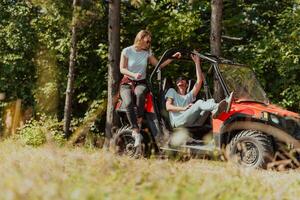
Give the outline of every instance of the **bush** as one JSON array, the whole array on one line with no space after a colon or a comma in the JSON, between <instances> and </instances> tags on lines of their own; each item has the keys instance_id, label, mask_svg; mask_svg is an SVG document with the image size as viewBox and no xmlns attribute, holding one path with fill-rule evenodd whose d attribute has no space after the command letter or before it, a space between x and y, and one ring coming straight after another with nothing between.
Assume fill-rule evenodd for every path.
<instances>
[{"instance_id":1,"label":"bush","mask_svg":"<svg viewBox=\"0 0 300 200\"><path fill-rule=\"evenodd\" d=\"M39 118L39 120L32 120L27 123L18 131L20 140L24 143L24 144L36 147L41 145L47 142L52 141L61 146L64 145L66 140L64 139L61 128L61 123L55 118L46 117L44 115Z\"/></svg>"},{"instance_id":2,"label":"bush","mask_svg":"<svg viewBox=\"0 0 300 200\"><path fill-rule=\"evenodd\" d=\"M41 145L45 143L47 141L45 131L44 133L43 127L41 127L39 122L34 120L24 126L20 131L19 134L20 134L20 138L24 144L36 147Z\"/></svg>"}]
</instances>

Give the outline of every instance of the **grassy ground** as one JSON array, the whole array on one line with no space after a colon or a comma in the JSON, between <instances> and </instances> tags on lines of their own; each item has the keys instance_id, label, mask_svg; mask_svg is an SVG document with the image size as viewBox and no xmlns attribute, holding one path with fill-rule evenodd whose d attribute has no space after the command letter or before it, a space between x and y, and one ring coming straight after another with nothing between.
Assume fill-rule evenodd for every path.
<instances>
[{"instance_id":1,"label":"grassy ground","mask_svg":"<svg viewBox=\"0 0 300 200\"><path fill-rule=\"evenodd\" d=\"M100 150L92 150L81 148L61 148L51 145L47 145L37 148L28 147L11 140L0 142L0 199L92 199L229 199L299 199L300 193L300 171L281 172L265 171L249 171L236 168L227 163L203 160L191 160L187 162L180 162L154 159L144 160L137 160L115 156L110 153Z\"/></svg>"}]
</instances>

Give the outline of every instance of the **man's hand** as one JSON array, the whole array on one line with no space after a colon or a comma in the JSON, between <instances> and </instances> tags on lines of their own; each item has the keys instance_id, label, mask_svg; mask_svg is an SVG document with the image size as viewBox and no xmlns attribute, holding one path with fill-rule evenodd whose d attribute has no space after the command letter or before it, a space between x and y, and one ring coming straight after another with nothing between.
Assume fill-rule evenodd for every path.
<instances>
[{"instance_id":1,"label":"man's hand","mask_svg":"<svg viewBox=\"0 0 300 200\"><path fill-rule=\"evenodd\" d=\"M191 57L194 62L197 66L198 63L200 67L200 57L199 56L195 54L191 54Z\"/></svg>"},{"instance_id":2,"label":"man's hand","mask_svg":"<svg viewBox=\"0 0 300 200\"><path fill-rule=\"evenodd\" d=\"M189 109L193 104L191 103L187 105L188 106L183 107L183 111L185 111Z\"/></svg>"},{"instance_id":3,"label":"man's hand","mask_svg":"<svg viewBox=\"0 0 300 200\"><path fill-rule=\"evenodd\" d=\"M191 103L186 106L182 107L181 106L177 106L173 105L173 99L171 98L167 98L166 105L166 107L167 111L176 112L180 112L185 111L190 108L193 104Z\"/></svg>"}]
</instances>

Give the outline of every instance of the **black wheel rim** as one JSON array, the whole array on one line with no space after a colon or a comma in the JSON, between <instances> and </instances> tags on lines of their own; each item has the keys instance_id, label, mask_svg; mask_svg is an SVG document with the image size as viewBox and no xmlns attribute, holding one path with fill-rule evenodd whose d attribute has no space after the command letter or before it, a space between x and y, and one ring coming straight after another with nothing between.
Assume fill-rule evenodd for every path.
<instances>
[{"instance_id":1,"label":"black wheel rim","mask_svg":"<svg viewBox=\"0 0 300 200\"><path fill-rule=\"evenodd\" d=\"M254 166L257 162L259 158L259 150L257 146L253 143L249 141L243 141L238 143L237 142L234 154L236 155L239 163L246 166Z\"/></svg>"}]
</instances>

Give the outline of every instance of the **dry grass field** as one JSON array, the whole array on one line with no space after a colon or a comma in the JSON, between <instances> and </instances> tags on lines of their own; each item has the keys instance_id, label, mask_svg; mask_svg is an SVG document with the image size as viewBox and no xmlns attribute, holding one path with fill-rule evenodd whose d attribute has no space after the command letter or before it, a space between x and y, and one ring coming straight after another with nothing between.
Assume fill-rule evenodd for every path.
<instances>
[{"instance_id":1,"label":"dry grass field","mask_svg":"<svg viewBox=\"0 0 300 200\"><path fill-rule=\"evenodd\" d=\"M97 149L59 147L49 144L36 148L25 146L17 141L11 139L0 142L0 199L18 199L22 200L47 199L151 199L219 199L225 200L244 199L300 199L300 171L276 172L272 171L242 170L224 162L220 162L204 160L192 160L185 162L155 159L142 159L138 160L122 157L118 157L108 152Z\"/></svg>"}]
</instances>

